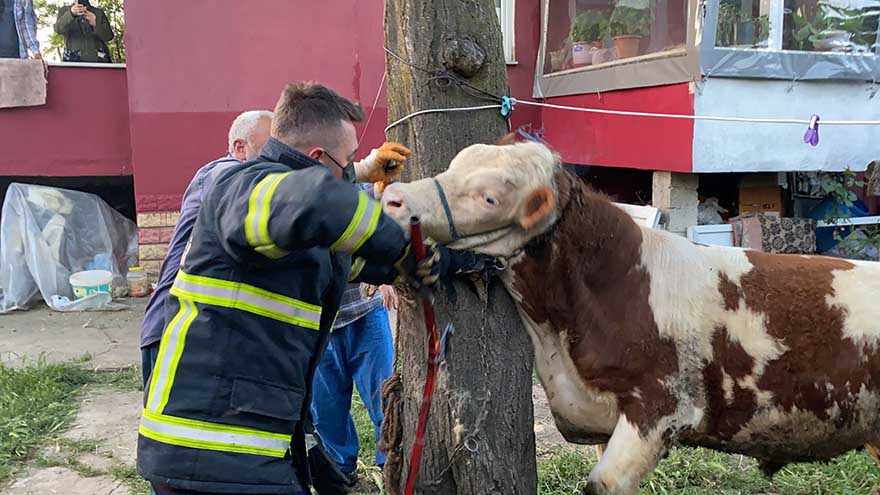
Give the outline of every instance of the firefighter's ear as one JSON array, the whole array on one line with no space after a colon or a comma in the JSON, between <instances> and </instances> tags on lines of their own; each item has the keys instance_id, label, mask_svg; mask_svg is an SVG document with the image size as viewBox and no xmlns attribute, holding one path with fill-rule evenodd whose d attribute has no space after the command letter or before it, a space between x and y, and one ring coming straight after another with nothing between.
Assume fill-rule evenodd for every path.
<instances>
[{"instance_id":1,"label":"firefighter's ear","mask_svg":"<svg viewBox=\"0 0 880 495\"><path fill-rule=\"evenodd\" d=\"M537 225L551 214L555 206L555 196L551 188L546 186L541 186L530 192L524 202L520 213L519 222L522 227L527 230Z\"/></svg>"}]
</instances>

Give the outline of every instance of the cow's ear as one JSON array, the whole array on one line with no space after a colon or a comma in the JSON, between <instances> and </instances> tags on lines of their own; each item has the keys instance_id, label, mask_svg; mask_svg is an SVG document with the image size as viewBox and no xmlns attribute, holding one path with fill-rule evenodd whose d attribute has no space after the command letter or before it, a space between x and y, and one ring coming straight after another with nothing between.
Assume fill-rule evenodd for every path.
<instances>
[{"instance_id":1,"label":"cow's ear","mask_svg":"<svg viewBox=\"0 0 880 495\"><path fill-rule=\"evenodd\" d=\"M500 146L505 145L510 145L515 144L516 140L516 134L512 132L509 132L499 139L495 144Z\"/></svg>"},{"instance_id":2,"label":"cow's ear","mask_svg":"<svg viewBox=\"0 0 880 495\"><path fill-rule=\"evenodd\" d=\"M519 220L520 225L525 229L528 230L547 218L553 212L555 205L555 196L551 188L546 186L542 186L531 191L528 195L523 205Z\"/></svg>"}]
</instances>

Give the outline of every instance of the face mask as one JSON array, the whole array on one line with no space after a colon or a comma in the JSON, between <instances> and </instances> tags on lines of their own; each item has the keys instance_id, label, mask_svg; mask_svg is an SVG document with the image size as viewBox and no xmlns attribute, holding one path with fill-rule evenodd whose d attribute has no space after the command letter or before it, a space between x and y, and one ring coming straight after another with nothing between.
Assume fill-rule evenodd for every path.
<instances>
[{"instance_id":1,"label":"face mask","mask_svg":"<svg viewBox=\"0 0 880 495\"><path fill-rule=\"evenodd\" d=\"M356 183L356 172L354 164L351 163L342 169L342 175L341 179L346 182L351 183Z\"/></svg>"}]
</instances>

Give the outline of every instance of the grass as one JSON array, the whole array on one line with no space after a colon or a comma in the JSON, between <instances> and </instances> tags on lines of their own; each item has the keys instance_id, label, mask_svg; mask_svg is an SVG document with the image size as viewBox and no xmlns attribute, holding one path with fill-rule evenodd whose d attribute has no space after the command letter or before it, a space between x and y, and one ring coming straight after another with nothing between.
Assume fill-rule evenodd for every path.
<instances>
[{"instance_id":1,"label":"grass","mask_svg":"<svg viewBox=\"0 0 880 495\"><path fill-rule=\"evenodd\" d=\"M769 480L758 470L756 462L747 458L701 449L680 448L671 450L669 455L642 484L639 495L809 495L868 495L873 487L880 483L880 468L867 453L852 452L827 463L799 464L786 467ZM543 495L568 495L579 494L596 460L595 453L564 447L538 461L539 493Z\"/></svg>"},{"instance_id":2,"label":"grass","mask_svg":"<svg viewBox=\"0 0 880 495\"><path fill-rule=\"evenodd\" d=\"M108 475L124 483L129 489L129 495L148 495L150 491L149 483L138 475L135 467L119 464L117 464L110 468Z\"/></svg>"},{"instance_id":3,"label":"grass","mask_svg":"<svg viewBox=\"0 0 880 495\"><path fill-rule=\"evenodd\" d=\"M375 430L372 422L361 398L355 393L352 399L351 413L358 433L360 447L358 463L358 470L370 480L367 484L372 486L366 487L362 481L359 489L362 490L368 489L370 493L383 493L383 484L381 472L375 464L376 443L375 438Z\"/></svg>"},{"instance_id":4,"label":"grass","mask_svg":"<svg viewBox=\"0 0 880 495\"><path fill-rule=\"evenodd\" d=\"M0 483L11 477L14 473L49 436L63 432L78 408L76 394L89 380L89 373L75 364L48 364L41 360L21 368L10 368L0 364Z\"/></svg>"},{"instance_id":5,"label":"grass","mask_svg":"<svg viewBox=\"0 0 880 495\"><path fill-rule=\"evenodd\" d=\"M98 476L106 473L81 463L77 459L78 454L97 451L100 442L93 440L75 441L59 437L66 430L79 407L78 395L84 386L90 384L103 385L126 390L142 389L139 369L135 367L106 372L92 372L82 366L88 361L87 357L66 363L50 364L41 358L21 367L13 368L0 364L0 485L7 481L29 460L34 458L38 448L54 441L62 455L49 457L41 456L36 459L38 465L47 467L60 465L70 468L84 476Z\"/></svg>"}]
</instances>

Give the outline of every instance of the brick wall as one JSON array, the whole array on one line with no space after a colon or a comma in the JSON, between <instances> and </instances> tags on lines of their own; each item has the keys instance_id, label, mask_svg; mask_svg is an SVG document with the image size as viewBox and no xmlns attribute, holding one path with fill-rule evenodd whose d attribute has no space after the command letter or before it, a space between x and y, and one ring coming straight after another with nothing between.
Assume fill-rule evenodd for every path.
<instances>
[{"instance_id":1,"label":"brick wall","mask_svg":"<svg viewBox=\"0 0 880 495\"><path fill-rule=\"evenodd\" d=\"M165 211L163 212L139 213L137 217L139 245L139 263L148 274L152 283L157 280L160 267L164 259L173 230L179 215L178 211Z\"/></svg>"}]
</instances>

